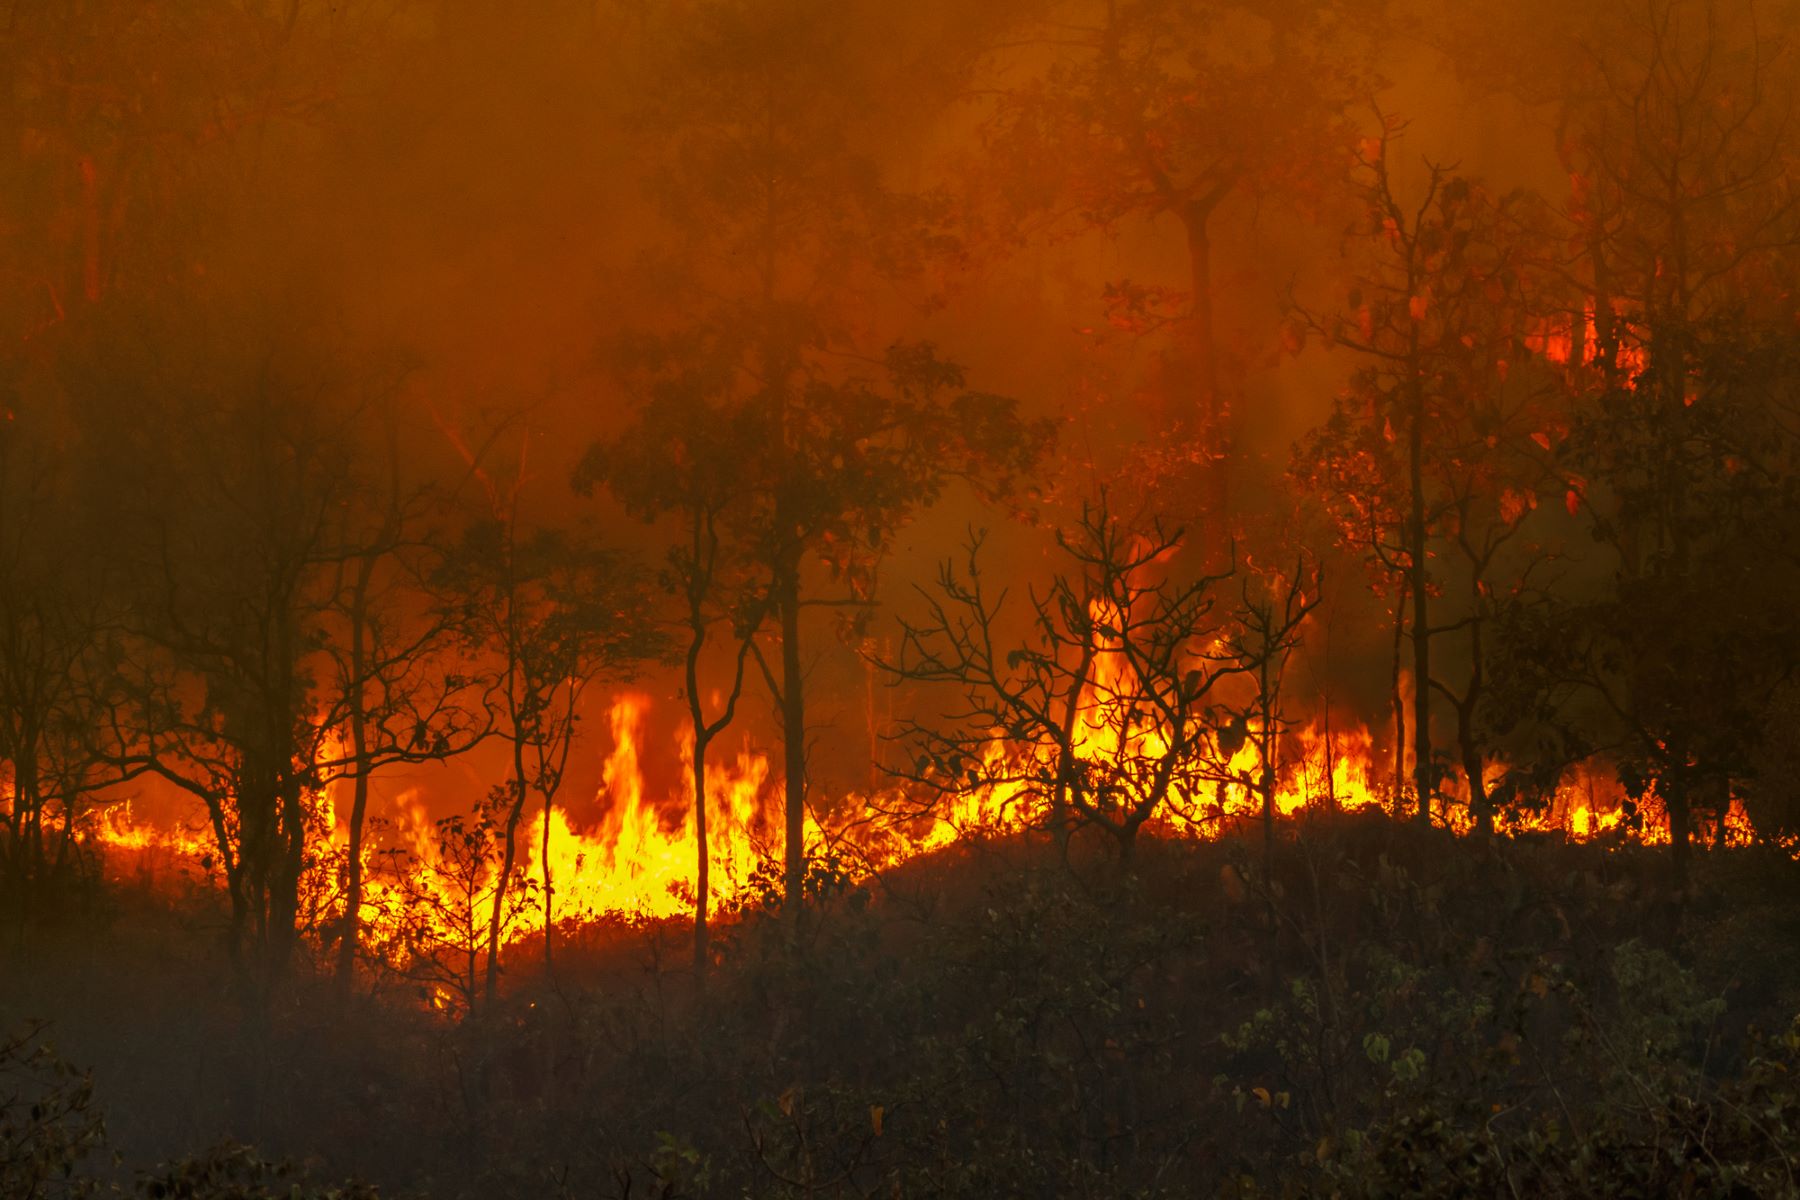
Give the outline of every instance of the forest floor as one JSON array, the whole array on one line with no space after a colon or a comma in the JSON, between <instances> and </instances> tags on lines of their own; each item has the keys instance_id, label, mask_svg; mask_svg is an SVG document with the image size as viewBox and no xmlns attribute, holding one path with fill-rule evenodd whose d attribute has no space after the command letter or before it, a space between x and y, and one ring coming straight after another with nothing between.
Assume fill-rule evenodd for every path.
<instances>
[{"instance_id":1,"label":"forest floor","mask_svg":"<svg viewBox=\"0 0 1800 1200\"><path fill-rule=\"evenodd\" d=\"M1367 814L1286 824L1267 864L1259 839L1145 842L1128 874L1106 859L1016 840L962 844L862 885L838 884L811 906L797 933L776 915L750 911L720 922L706 987L696 986L685 922L608 923L564 931L551 977L530 945L518 947L499 1001L469 1021L447 1021L398 976L345 997L306 964L269 1004L247 1010L221 946L219 915L201 895L109 885L54 918L12 925L0 961L0 1030L40 1020L60 1059L90 1070L106 1152L68 1151L80 1176L109 1182L234 1141L317 1180L369 1180L386 1196L465 1197L1011 1195L1800 1195L1800 955L1800 865L1772 848L1701 851L1685 889L1672 887L1668 849L1535 838L1460 839ZM0 1100L64 1089L16 1054ZM15 1113L0 1116L1 1161L45 1131ZM244 1182L198 1196L331 1195ZM213 1157L199 1175L250 1179L266 1169Z\"/></svg>"}]
</instances>

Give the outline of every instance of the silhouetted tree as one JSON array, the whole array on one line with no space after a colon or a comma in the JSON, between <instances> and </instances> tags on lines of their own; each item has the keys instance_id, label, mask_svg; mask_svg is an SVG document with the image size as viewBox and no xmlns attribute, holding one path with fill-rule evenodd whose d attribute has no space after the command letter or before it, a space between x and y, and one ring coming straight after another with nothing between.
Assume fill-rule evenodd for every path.
<instances>
[{"instance_id":1,"label":"silhouetted tree","mask_svg":"<svg viewBox=\"0 0 1800 1200\"><path fill-rule=\"evenodd\" d=\"M683 692L692 740L691 780L696 851L694 898L694 971L704 981L709 959L710 854L706 765L711 744L733 723L742 696L752 644L765 620L769 604L768 575L756 558L756 466L749 453L758 441L754 410L722 406L719 383L699 374L682 374L650 384L650 394L636 424L615 439L592 447L577 470L575 484L584 493L603 483L631 514L649 522L673 515L678 526L677 540L668 550L663 582L684 604ZM721 626L731 648L722 701L708 701L707 649Z\"/></svg>"},{"instance_id":2,"label":"silhouetted tree","mask_svg":"<svg viewBox=\"0 0 1800 1200\"><path fill-rule=\"evenodd\" d=\"M1515 708L1535 692L1571 751L1604 749L1634 797L1654 793L1668 813L1676 878L1682 878L1697 819L1722 815L1745 762L1746 733L1764 722L1749 715L1768 686L1750 645L1778 645L1759 605L1785 566L1777 556L1759 571L1750 544L1780 542L1780 519L1753 497L1782 471L1743 470L1751 461L1781 462L1792 444L1780 417L1781 335L1795 311L1787 279L1800 238L1800 206L1788 178L1796 111L1791 34L1778 5L1722 5L1703 0L1654 0L1623 7L1524 6L1492 53L1468 60L1480 76L1554 108L1560 158L1569 176L1568 217L1578 255L1568 268L1573 296L1543 352L1561 368L1576 399L1567 439L1556 439L1557 466L1579 482L1570 493L1612 570L1572 580L1544 605L1510 620L1514 655L1543 648L1545 673L1521 662L1505 682ZM1519 72L1514 45L1565 69ZM1763 387L1746 384L1752 362L1772 372ZM1744 521L1753 510L1768 525L1754 536Z\"/></svg>"},{"instance_id":3,"label":"silhouetted tree","mask_svg":"<svg viewBox=\"0 0 1800 1200\"><path fill-rule=\"evenodd\" d=\"M1174 798L1195 794L1242 742L1214 689L1243 666L1219 650L1227 630L1215 614L1214 588L1230 573L1174 579L1162 570L1180 543L1180 533L1153 521L1141 533L1112 514L1104 497L1085 506L1074 529L1056 540L1067 565L1025 600L1023 641L1006 644L1008 589L990 590L978 562L981 538L972 539L964 569L943 565L935 592L923 590L926 617L902 623L901 652L887 668L896 679L947 687L956 700L938 719L910 719L900 735L917 749L917 758L901 774L942 798L991 790L1047 824L1060 841L1075 827L1092 826L1114 839L1121 862L1130 862L1140 829Z\"/></svg>"},{"instance_id":4,"label":"silhouetted tree","mask_svg":"<svg viewBox=\"0 0 1800 1200\"><path fill-rule=\"evenodd\" d=\"M87 528L77 490L83 480L57 441L58 415L44 396L9 395L0 422L0 767L4 780L0 811L0 895L18 904L20 914L74 867L86 804L95 789L120 777L110 766L110 708L120 699L111 661L112 634L120 615L99 547Z\"/></svg>"},{"instance_id":5,"label":"silhouetted tree","mask_svg":"<svg viewBox=\"0 0 1800 1200\"><path fill-rule=\"evenodd\" d=\"M648 365L705 381L708 403L751 437L742 448L745 512L735 518L767 579L778 664L752 647L779 710L784 745L786 876L790 913L800 913L806 857L807 733L802 611L823 602L859 609L870 601L874 565L895 531L960 476L999 492L1036 460L1048 431L1021 421L1008 399L967 389L961 370L925 346L876 342L851 314L873 302L873 288L919 278L927 265L955 255L943 196L891 187L877 157L876 100L884 86L906 86L904 70L867 33L882 28L881 7L792 0L771 4L708 0L669 31L645 118L663 141L652 187L662 211L687 241L687 270L657 275L679 306L675 335L647 340ZM842 590L828 601L813 593L811 561L821 560Z\"/></svg>"},{"instance_id":6,"label":"silhouetted tree","mask_svg":"<svg viewBox=\"0 0 1800 1200\"><path fill-rule=\"evenodd\" d=\"M434 583L451 625L469 655L486 661L482 684L490 728L508 751L508 777L493 819L501 844L500 864L489 921L484 998L491 1003L497 987L507 893L517 857L517 833L529 798L536 796L543 807L542 858L546 969L552 957L554 881L549 877L554 804L568 765L585 689L596 677L621 673L658 653L662 643L651 627L640 573L618 554L577 529L526 526L519 507L524 474L522 441L520 468L503 484L478 461L471 461L488 501L439 564Z\"/></svg>"},{"instance_id":7,"label":"silhouetted tree","mask_svg":"<svg viewBox=\"0 0 1800 1200\"><path fill-rule=\"evenodd\" d=\"M378 772L393 765L441 762L472 747L488 733L489 715L481 702L478 672L458 654L452 615L430 601L429 580L442 553L423 526L424 513L439 499L429 488L408 488L400 475L398 434L392 403L381 406L386 446L385 468L369 471L358 497L359 528L349 529L343 558L322 617L329 631L325 723L346 738L342 764L322 772L321 786L348 780L352 791L344 856L343 913L337 931L337 978L346 988L353 978L359 945L365 878L365 835L372 781Z\"/></svg>"},{"instance_id":8,"label":"silhouetted tree","mask_svg":"<svg viewBox=\"0 0 1800 1200\"><path fill-rule=\"evenodd\" d=\"M433 1005L450 1008L467 1018L484 1003L484 960L491 942L492 915L498 910L502 927L510 930L531 909L538 884L519 866L503 877L501 840L493 818L511 802L504 786L485 798L470 815L454 814L434 822L428 842L418 848L396 847L382 852L377 873L399 896L392 938L396 964L407 978L430 994Z\"/></svg>"},{"instance_id":9,"label":"silhouetted tree","mask_svg":"<svg viewBox=\"0 0 1800 1200\"><path fill-rule=\"evenodd\" d=\"M1319 568L1302 556L1290 572L1246 570L1241 583L1240 600L1221 646L1209 653L1218 670L1231 669L1247 677L1252 689L1248 698L1234 706L1229 726L1254 742L1257 754L1257 773L1249 789L1259 804L1264 837L1264 873L1267 881L1273 856L1280 741L1293 722L1284 701L1284 683L1289 659L1302 640L1302 625L1323 600Z\"/></svg>"},{"instance_id":10,"label":"silhouetted tree","mask_svg":"<svg viewBox=\"0 0 1800 1200\"><path fill-rule=\"evenodd\" d=\"M1301 483L1326 504L1344 544L1365 556L1378 586L1399 584L1410 614L1397 617L1411 646L1413 791L1420 821L1428 821L1440 774L1433 750L1431 693L1441 688L1456 702L1468 766L1475 767L1472 717L1480 696L1481 630L1495 557L1536 506L1536 491L1556 478L1528 448L1548 449L1542 399L1548 383L1512 366L1523 359L1532 324L1527 292L1534 270L1529 196L1490 197L1477 185L1433 166L1416 202L1404 202L1388 168L1397 124L1386 121L1383 133L1364 146L1367 221L1356 231L1371 257L1348 290L1346 311L1324 318L1301 313L1302 324L1362 359L1330 417L1300 448L1295 468ZM1471 674L1462 689L1448 689L1433 668L1434 639L1461 628L1471 631ZM1447 617L1441 604L1447 576L1439 548L1455 549L1473 603Z\"/></svg>"},{"instance_id":11,"label":"silhouetted tree","mask_svg":"<svg viewBox=\"0 0 1800 1200\"><path fill-rule=\"evenodd\" d=\"M1589 249L1595 312L1618 313L1596 336L1600 373L1566 453L1596 481L1595 530L1618 551L1621 568L1616 602L1635 610L1649 601L1680 628L1649 620L1637 629L1665 631L1670 640L1626 649L1630 667L1646 674L1608 700L1642 731L1634 757L1668 810L1678 878L1682 878L1695 807L1722 814L1741 755L1713 741L1719 728L1686 703L1711 691L1720 711L1744 711L1714 688L1695 686L1726 661L1749 668L1757 623L1743 606L1763 589L1720 597L1713 588L1753 562L1727 566L1739 534L1734 479L1750 431L1769 431L1770 410L1753 408L1740 363L1758 349L1744 344L1743 327L1791 325L1795 308L1787 281L1800 240L1800 205L1789 180L1795 113L1791 45L1730 6L1660 2L1633 16L1609 45L1594 47L1606 86L1575 114L1588 197ZM1680 682L1671 693L1647 677L1664 654ZM1779 456L1788 438L1754 444L1757 458ZM1705 635L1675 614L1704 613ZM1698 595L1720 602L1695 607Z\"/></svg>"},{"instance_id":12,"label":"silhouetted tree","mask_svg":"<svg viewBox=\"0 0 1800 1200\"><path fill-rule=\"evenodd\" d=\"M1685 402L1672 411L1664 407L1654 365L1605 392L1599 412L1583 412L1563 449L1569 460L1589 471L1597 496L1589 514L1595 539L1621 563L1641 519L1657 537L1600 589L1560 589L1504 623L1507 702L1532 707L1576 749L1606 754L1634 803L1653 796L1668 816L1677 886L1685 884L1691 840L1707 818L1720 830L1733 796L1755 782L1771 732L1770 714L1800 657L1787 613L1799 581L1793 482L1800 452L1794 419L1800 364L1791 332L1760 330L1735 321L1694 332L1683 365ZM1662 508L1665 523L1642 515Z\"/></svg>"},{"instance_id":13,"label":"silhouetted tree","mask_svg":"<svg viewBox=\"0 0 1800 1200\"><path fill-rule=\"evenodd\" d=\"M345 518L356 509L361 458L354 433L364 397L331 354L301 334L259 323L255 310L230 316L206 308L166 323L137 317L146 327L137 335L119 335L102 381L110 390L90 398L109 424L91 430L119 487L117 521L129 544L133 607L131 652L124 666L135 700L115 717L121 769L152 773L204 802L232 904L232 953L256 994L283 975L295 945L299 890L315 825L315 798L323 778L341 766L323 690L330 633L325 615L339 570L352 552ZM114 408L122 394L131 396L137 410L123 422Z\"/></svg>"}]
</instances>

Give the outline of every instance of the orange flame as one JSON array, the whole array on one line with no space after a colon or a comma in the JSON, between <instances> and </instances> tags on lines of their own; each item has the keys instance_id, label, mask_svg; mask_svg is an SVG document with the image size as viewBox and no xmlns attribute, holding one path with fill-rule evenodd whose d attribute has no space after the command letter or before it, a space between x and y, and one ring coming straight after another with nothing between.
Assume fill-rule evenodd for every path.
<instances>
[{"instance_id":1,"label":"orange flame","mask_svg":"<svg viewBox=\"0 0 1800 1200\"><path fill-rule=\"evenodd\" d=\"M670 797L652 796L643 769L646 753L668 753L692 769L692 740L682 735L663 748L646 745L647 697L631 692L615 698L609 716L613 748L601 766L603 814L589 827L576 824L563 806L551 812L550 875L558 919L587 919L608 914L667 919L691 914L696 853L691 781ZM400 946L406 919L417 919L422 896L444 944L465 946L484 934L492 909L491 876L459 885L424 797L412 789L389 802L380 834L366 839L363 925L371 946ZM925 817L884 819L894 797L849 795L838 806L831 830L812 825L810 837L849 848L865 869L880 870L973 834L1022 830L1041 818L1042 799L1025 797L1026 784L1012 783L970 788ZM745 898L758 865L781 852L781 823L772 809L779 803L766 756L745 749L706 767L713 907L722 910ZM1287 819L1307 811L1383 809L1394 801L1367 727L1313 724L1285 732L1274 806ZM1569 773L1541 812L1505 815L1503 829L1559 834L1573 840L1629 839L1656 845L1669 841L1668 818L1653 794L1639 802L1636 829L1628 828L1625 792L1605 771L1593 766ZM1152 827L1169 836L1211 838L1260 815L1258 732L1255 728L1200 794L1177 793ZM141 821L127 801L96 813L93 838L114 854L210 864L216 857L211 831ZM1123 656L1103 653L1097 661L1092 699L1082 707L1078 752L1083 758L1157 749L1157 730L1116 720L1105 704L1125 685ZM327 790L310 798L318 845L305 883L304 910L325 930L342 904L339 880L348 838ZM520 903L503 921L504 939L512 944L542 933L542 903ZM542 880L543 815L541 811L521 830L522 877ZM1724 813L1723 845L1745 845L1755 836L1740 801ZM1019 750L998 740L990 744L988 766ZM1451 806L1449 820L1460 831L1470 826L1466 806ZM380 856L410 864L404 873L380 869Z\"/></svg>"}]
</instances>

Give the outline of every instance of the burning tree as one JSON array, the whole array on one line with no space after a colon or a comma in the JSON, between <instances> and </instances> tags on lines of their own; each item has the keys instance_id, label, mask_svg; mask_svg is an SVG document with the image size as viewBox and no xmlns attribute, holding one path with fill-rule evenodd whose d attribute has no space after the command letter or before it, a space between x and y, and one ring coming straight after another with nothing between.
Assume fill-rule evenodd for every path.
<instances>
[{"instance_id":1,"label":"burning tree","mask_svg":"<svg viewBox=\"0 0 1800 1200\"><path fill-rule=\"evenodd\" d=\"M1795 100L1792 32L1763 19L1775 5L1722 5L1710 0L1652 0L1631 6L1509 5L1534 68L1524 73L1494 58L1493 12L1470 5L1466 17L1481 24L1491 51L1466 57L1476 75L1553 109L1558 155L1568 175L1568 231L1581 252L1571 267L1582 293L1563 317L1563 357L1620 383L1655 356L1682 359L1693 337L1717 318L1779 319L1789 305L1783 271L1789 266L1800 208L1789 179ZM1680 368L1661 380L1665 400L1680 400Z\"/></svg>"},{"instance_id":2,"label":"burning tree","mask_svg":"<svg viewBox=\"0 0 1800 1200\"><path fill-rule=\"evenodd\" d=\"M1533 373L1525 360L1534 267L1531 198L1518 194L1493 198L1478 185L1432 165L1417 201L1405 203L1390 171L1390 151L1399 125L1384 120L1382 133L1363 147L1367 223L1358 231L1374 255L1348 288L1346 310L1325 318L1301 311L1300 325L1363 360L1329 418L1298 450L1295 474L1332 516L1340 542L1364 555L1378 589L1397 588L1395 714L1401 745L1408 739L1408 716L1401 704L1398 646L1403 633L1411 647L1412 790L1420 821L1429 821L1441 774L1433 750L1432 694L1438 691L1452 702L1473 805L1480 820L1490 820L1483 794L1483 752L1475 718L1483 695L1484 627L1493 619L1496 586L1510 589L1522 575L1497 580L1495 573L1545 491L1566 490L1572 507L1577 493L1545 464L1556 392L1543 372ZM1432 655L1443 635L1461 630L1468 636L1468 673L1460 687L1447 683ZM1451 583L1465 600L1445 612Z\"/></svg>"},{"instance_id":3,"label":"burning tree","mask_svg":"<svg viewBox=\"0 0 1800 1200\"><path fill-rule=\"evenodd\" d=\"M1589 398L1564 453L1596 479L1593 532L1616 553L1620 569L1615 594L1576 609L1577 620L1618 650L1617 667L1596 692L1628 732L1627 764L1667 807L1678 877L1682 878L1695 809L1722 817L1769 691L1767 654L1784 639L1766 604L1786 576L1786 560L1768 553L1791 522L1780 508L1793 454L1788 343L1795 311L1789 280L1800 235L1800 202L1792 187L1794 93L1790 45L1716 6L1656 3L1594 48L1605 86L1572 113L1595 314L1609 313L1605 329L1596 328L1595 372L1576 371Z\"/></svg>"},{"instance_id":4,"label":"burning tree","mask_svg":"<svg viewBox=\"0 0 1800 1200\"><path fill-rule=\"evenodd\" d=\"M1284 701L1285 672L1293 652L1301 645L1303 624L1324 600L1319 567L1302 555L1289 572L1247 569L1241 584L1241 600L1233 614L1232 627L1213 660L1243 675L1251 687L1250 696L1231 707L1226 746L1244 736L1254 741L1257 771L1249 789L1260 805L1264 836L1265 873L1273 856L1282 735L1293 725Z\"/></svg>"},{"instance_id":5,"label":"burning tree","mask_svg":"<svg viewBox=\"0 0 1800 1200\"><path fill-rule=\"evenodd\" d=\"M650 396L636 424L614 441L592 447L578 469L575 484L584 493L603 481L629 512L649 522L673 514L679 523L679 540L668 549L664 585L682 599L687 643L683 661L683 689L692 740L691 781L696 852L694 887L694 970L703 981L709 958L708 924L711 894L707 764L709 747L733 723L743 691L752 644L766 619L770 601L769 576L756 555L753 459L745 452L759 440L755 409L722 404L719 383L698 372L680 372L648 385ZM707 701L708 645L722 626L731 647L723 701Z\"/></svg>"},{"instance_id":6,"label":"burning tree","mask_svg":"<svg viewBox=\"0 0 1800 1200\"><path fill-rule=\"evenodd\" d=\"M490 926L495 912L508 930L521 920L536 898L537 883L520 866L503 873L501 840L494 820L496 807L504 807L508 796L499 791L471 815L453 814L434 823L429 839L418 848L397 847L383 852L378 873L397 895L398 909L389 938L395 967L432 996L433 1004L456 1008L464 1017L474 1013L486 999L484 959L491 941Z\"/></svg>"},{"instance_id":7,"label":"burning tree","mask_svg":"<svg viewBox=\"0 0 1800 1200\"><path fill-rule=\"evenodd\" d=\"M1800 356L1789 332L1728 333L1714 328L1696 337L1694 356L1683 359L1687 400L1673 413L1662 411L1651 366L1629 386L1609 391L1600 415L1583 414L1563 451L1595 480L1594 508L1617 506L1615 518L1589 510L1596 540L1625 563L1606 589L1586 594L1560 590L1503 625L1511 703L1529 706L1577 752L1601 752L1612 762L1633 802L1655 801L1667 815L1675 877L1685 882L1690 842L1707 818L1722 838L1731 803L1768 767L1762 749L1779 735L1771 715L1791 681L1797 654L1790 605L1800 582L1793 487L1800 451L1795 422ZM1766 793L1779 792L1786 783L1764 778ZM1637 539L1647 526L1669 540ZM1661 508L1668 525L1647 514Z\"/></svg>"},{"instance_id":8,"label":"burning tree","mask_svg":"<svg viewBox=\"0 0 1800 1200\"><path fill-rule=\"evenodd\" d=\"M1095 827L1114 841L1121 862L1129 863L1139 831L1171 803L1194 801L1206 781L1219 781L1245 737L1214 689L1245 666L1226 647L1227 630L1214 615L1216 586L1232 572L1179 579L1165 573L1182 535L1155 520L1140 532L1113 515L1104 499L1085 505L1073 531L1057 534L1057 546L1069 565L1042 590L1027 594L1022 641L1009 645L1008 589L990 590L978 561L982 538L972 538L963 570L944 564L935 593L924 590L926 618L903 622L900 655L888 668L895 679L947 686L960 700L936 722L910 721L901 735L917 748L917 759L900 774L940 797L962 798L987 793L1014 807L1013 818L1046 823L1061 844L1078 828Z\"/></svg>"},{"instance_id":9,"label":"burning tree","mask_svg":"<svg viewBox=\"0 0 1800 1200\"><path fill-rule=\"evenodd\" d=\"M1555 109L1560 159L1568 173L1573 293L1537 347L1562 370L1573 397L1568 436L1555 444L1559 468L1588 482L1573 498L1611 571L1575 580L1509 624L1512 702L1539 710L1571 755L1604 749L1634 797L1655 796L1667 812L1678 878L1699 817L1722 817L1755 752L1771 687L1769 667L1790 652L1769 606L1788 586L1786 491L1793 451L1789 339L1794 310L1789 279L1800 234L1800 203L1790 182L1795 106L1791 37L1759 19L1758 6L1656 0L1626 7L1520 9L1534 51L1568 68L1520 75L1492 57L1470 59L1486 77Z\"/></svg>"},{"instance_id":10,"label":"burning tree","mask_svg":"<svg viewBox=\"0 0 1800 1200\"><path fill-rule=\"evenodd\" d=\"M896 531L958 478L978 480L988 493L1000 493L1036 462L1048 428L1021 420L1011 400L967 388L962 370L924 344L883 344L851 316L872 306L872 290L918 279L956 254L943 197L892 188L870 149L878 131L867 123L872 97L884 86L909 86L874 70L887 52L853 63L859 20L880 29L880 7L803 2L767 5L715 0L686 15L669 34L667 57L646 116L663 141L655 191L663 213L701 255L671 289L682 304L672 332L627 343L646 375L672 383L647 397L648 406L703 401L715 418L746 436L732 471L741 484L723 521L765 578L776 662L754 641L750 649L775 699L784 742L787 908L798 916L806 871L807 723L803 613L821 605L867 609L877 562ZM815 562L828 572L833 594L817 595ZM666 418L650 415L644 427L666 427Z\"/></svg>"},{"instance_id":11,"label":"burning tree","mask_svg":"<svg viewBox=\"0 0 1800 1200\"><path fill-rule=\"evenodd\" d=\"M348 531L345 556L339 565L322 618L329 631L325 726L341 731L343 762L321 774L321 784L347 781L352 790L343 860L343 910L338 930L337 979L347 988L355 972L363 914L366 870L365 835L375 774L396 764L443 761L474 746L489 733L489 714L481 702L479 673L458 656L452 613L430 603L429 579L444 551L439 538L423 527L424 515L440 498L433 489L407 486L401 475L396 413L390 403L382 405L387 454L383 481L365 480L357 509L361 527Z\"/></svg>"},{"instance_id":12,"label":"burning tree","mask_svg":"<svg viewBox=\"0 0 1800 1200\"><path fill-rule=\"evenodd\" d=\"M523 524L520 505L526 441L522 441L519 469L504 486L475 459L470 460L488 503L444 556L433 581L450 626L470 657L485 664L480 677L489 728L508 750L508 775L493 797L501 854L488 921L484 998L491 1003L497 987L508 891L517 859L517 834L527 803L535 794L544 811L542 856L546 968L551 963L553 882L549 877L553 806L567 770L585 689L598 676L622 672L661 651L661 641L648 624L641 575L617 553L580 531Z\"/></svg>"}]
</instances>

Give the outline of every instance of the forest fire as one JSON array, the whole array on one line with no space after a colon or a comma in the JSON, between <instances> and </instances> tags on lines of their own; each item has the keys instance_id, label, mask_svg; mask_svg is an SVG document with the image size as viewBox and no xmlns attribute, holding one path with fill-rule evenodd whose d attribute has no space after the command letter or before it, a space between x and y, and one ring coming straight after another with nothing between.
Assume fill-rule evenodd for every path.
<instances>
[{"instance_id":1,"label":"forest fire","mask_svg":"<svg viewBox=\"0 0 1800 1200\"><path fill-rule=\"evenodd\" d=\"M1526 349L1559 366L1601 368L1616 371L1626 379L1635 378L1648 364L1648 356L1643 346L1620 341L1616 332L1604 339L1597 319L1595 306L1591 302L1578 313L1565 313L1537 319L1523 341ZM1607 329L1612 330L1629 327L1632 316L1616 303Z\"/></svg>"},{"instance_id":2,"label":"forest fire","mask_svg":"<svg viewBox=\"0 0 1800 1200\"><path fill-rule=\"evenodd\" d=\"M308 1200L1099 1198L1800 1196L1800 510L1800 0L1006 0L185 0L7 4L0 60L0 1198Z\"/></svg>"},{"instance_id":3,"label":"forest fire","mask_svg":"<svg viewBox=\"0 0 1800 1200\"><path fill-rule=\"evenodd\" d=\"M578 829L562 806L551 811L548 840L541 811L523 829L520 874L536 899L516 899L502 922L508 943L521 944L543 936L544 844L550 847L548 876L557 920L574 924L602 918L667 919L692 914L696 844L690 794L656 796L646 784L643 755L656 752L692 755L687 744L654 748L643 742L647 697L629 692L614 698L608 713L613 749L604 760L598 820ZM450 862L454 852L418 791L407 791L383 815L383 839L364 847L366 876L362 921L371 945L403 957L391 966L406 968L408 922L425 921L429 935L445 945L477 940L493 911L492 862ZM1008 837L1040 826L1047 817L1042 800L1013 784L970 787L947 806L913 817L903 796L848 794L831 806L825 826L809 820L809 840L841 856L853 874L864 879L967 838ZM1282 734L1282 766L1274 793L1275 812L1285 821L1340 812L1396 811L1396 789L1366 726L1331 729L1316 722ZM729 764L709 766L711 912L721 915L750 900L759 869L780 861L783 833L767 755L744 749ZM1577 842L1668 845L1668 815L1653 794L1632 801L1609 770L1585 766L1572 771L1536 806L1507 814L1505 834L1551 834ZM216 882L217 844L209 830L137 819L128 800L100 809L90 834L114 874L151 878L184 867ZM1175 798L1149 830L1163 837L1217 839L1258 820L1259 739L1251 728L1244 744L1208 772L1209 782ZM335 929L343 897L341 874L349 836L328 788L315 802L306 905L323 937ZM1080 755L1100 755L1117 724L1093 703L1085 707ZM1720 829L1705 838L1723 846L1747 846L1756 833L1735 797ZM1465 837L1474 827L1448 784L1441 821ZM996 761L1019 753L997 738L989 751ZM1496 766L1487 781L1490 790L1502 783L1505 769ZM1096 696L1117 691L1103 676L1095 685Z\"/></svg>"}]
</instances>

